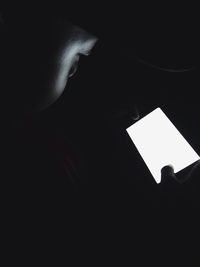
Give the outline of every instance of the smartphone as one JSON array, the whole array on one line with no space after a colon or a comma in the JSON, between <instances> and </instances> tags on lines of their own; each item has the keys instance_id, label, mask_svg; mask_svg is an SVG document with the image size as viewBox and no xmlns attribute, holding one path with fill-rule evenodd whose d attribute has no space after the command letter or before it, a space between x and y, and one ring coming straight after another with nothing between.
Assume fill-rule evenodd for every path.
<instances>
[{"instance_id":1,"label":"smartphone","mask_svg":"<svg viewBox=\"0 0 200 267\"><path fill-rule=\"evenodd\" d=\"M177 173L195 162L200 159L199 155L198 155L173 124L166 115L160 108L157 108L151 112L147 115L126 129L135 146L145 163L154 178L157 183L160 183L161 179L161 170L164 166L168 165L172 165L175 173Z\"/></svg>"}]
</instances>

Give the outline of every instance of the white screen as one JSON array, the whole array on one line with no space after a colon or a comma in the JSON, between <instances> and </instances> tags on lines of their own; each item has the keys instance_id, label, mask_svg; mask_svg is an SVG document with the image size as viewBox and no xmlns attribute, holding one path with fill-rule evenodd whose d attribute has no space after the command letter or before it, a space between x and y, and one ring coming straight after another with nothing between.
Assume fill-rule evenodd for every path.
<instances>
[{"instance_id":1,"label":"white screen","mask_svg":"<svg viewBox=\"0 0 200 267\"><path fill-rule=\"evenodd\" d=\"M160 183L161 179L161 170L164 166L168 165L172 165L175 173L176 173L190 165L196 161L200 159L198 155L171 122L159 107L146 116L128 128L127 127L127 131L132 140L143 159L157 183Z\"/></svg>"}]
</instances>

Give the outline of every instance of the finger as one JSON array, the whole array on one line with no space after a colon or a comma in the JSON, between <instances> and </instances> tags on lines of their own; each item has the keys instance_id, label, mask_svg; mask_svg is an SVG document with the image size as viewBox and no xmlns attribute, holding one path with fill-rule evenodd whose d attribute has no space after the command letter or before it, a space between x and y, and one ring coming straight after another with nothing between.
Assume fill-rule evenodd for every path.
<instances>
[{"instance_id":1,"label":"finger","mask_svg":"<svg viewBox=\"0 0 200 267\"><path fill-rule=\"evenodd\" d=\"M140 119L140 116L139 111L137 105L133 104L135 105L132 105L130 108L129 106L129 111L130 117L133 119L131 120L135 120L135 121Z\"/></svg>"},{"instance_id":2,"label":"finger","mask_svg":"<svg viewBox=\"0 0 200 267\"><path fill-rule=\"evenodd\" d=\"M178 181L176 175L174 173L174 169L172 165L170 165L163 167L161 170L161 183L171 182L175 182L173 181L177 182Z\"/></svg>"},{"instance_id":3,"label":"finger","mask_svg":"<svg viewBox=\"0 0 200 267\"><path fill-rule=\"evenodd\" d=\"M161 175L164 177L169 177L167 176L172 177L174 176L174 169L172 165L166 165L168 166L164 166L161 170Z\"/></svg>"},{"instance_id":4,"label":"finger","mask_svg":"<svg viewBox=\"0 0 200 267\"><path fill-rule=\"evenodd\" d=\"M184 180L185 181L186 181L191 178L200 177L200 160L198 160L193 166L192 168Z\"/></svg>"},{"instance_id":5,"label":"finger","mask_svg":"<svg viewBox=\"0 0 200 267\"><path fill-rule=\"evenodd\" d=\"M132 121L136 121L140 119L140 115L137 107L134 103L133 105L123 108L119 111L118 115L120 119L126 120L131 122Z\"/></svg>"}]
</instances>

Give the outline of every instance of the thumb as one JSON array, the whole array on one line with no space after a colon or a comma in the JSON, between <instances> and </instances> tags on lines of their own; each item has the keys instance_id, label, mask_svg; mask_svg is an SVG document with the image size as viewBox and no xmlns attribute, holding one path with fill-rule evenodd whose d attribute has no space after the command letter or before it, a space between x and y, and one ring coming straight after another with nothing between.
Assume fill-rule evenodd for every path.
<instances>
[{"instance_id":1,"label":"thumb","mask_svg":"<svg viewBox=\"0 0 200 267\"><path fill-rule=\"evenodd\" d=\"M168 166L164 166L161 170L161 182L162 184L168 182L173 183L178 181L175 174L174 173L174 169L172 165L166 165Z\"/></svg>"}]
</instances>

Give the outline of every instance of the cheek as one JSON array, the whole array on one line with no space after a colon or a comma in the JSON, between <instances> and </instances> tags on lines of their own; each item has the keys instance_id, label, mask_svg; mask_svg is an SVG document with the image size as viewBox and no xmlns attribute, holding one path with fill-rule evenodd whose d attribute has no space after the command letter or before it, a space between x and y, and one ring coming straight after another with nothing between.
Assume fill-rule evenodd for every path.
<instances>
[{"instance_id":1,"label":"cheek","mask_svg":"<svg viewBox=\"0 0 200 267\"><path fill-rule=\"evenodd\" d=\"M65 88L69 77L70 67L71 67L70 64L66 64L64 67L60 67L56 73L54 77L54 79L52 83L52 93L56 96L54 97L59 97L63 92Z\"/></svg>"},{"instance_id":2,"label":"cheek","mask_svg":"<svg viewBox=\"0 0 200 267\"><path fill-rule=\"evenodd\" d=\"M72 65L70 61L66 62L64 63L66 64L59 64L55 67L51 69L52 70L48 72L52 74L51 76L50 74L46 81L41 92L43 92L40 97L37 107L37 109L41 110L46 108L58 100L58 99L63 93L67 84L71 67L71 65Z\"/></svg>"},{"instance_id":3,"label":"cheek","mask_svg":"<svg viewBox=\"0 0 200 267\"><path fill-rule=\"evenodd\" d=\"M75 51L71 49L65 49L65 51L61 51L57 53L54 58L47 62L45 62L45 67L43 67L43 72L41 71L42 80L43 80L41 87L41 91L39 102L40 104L36 106L40 108L38 109L44 109L54 103L63 93L66 87L68 79L70 76L71 70L77 58Z\"/></svg>"},{"instance_id":4,"label":"cheek","mask_svg":"<svg viewBox=\"0 0 200 267\"><path fill-rule=\"evenodd\" d=\"M65 88L69 77L70 77L75 73L76 69L76 64L74 64L78 62L78 57L74 51L74 54L72 50L70 54L68 50L68 53L63 54L58 60L58 61L53 77L54 77L53 82L54 91L55 95L59 97L63 92Z\"/></svg>"}]
</instances>

